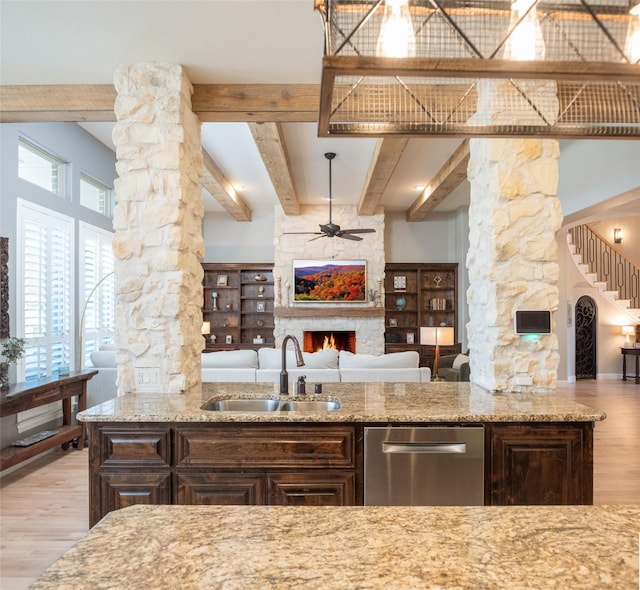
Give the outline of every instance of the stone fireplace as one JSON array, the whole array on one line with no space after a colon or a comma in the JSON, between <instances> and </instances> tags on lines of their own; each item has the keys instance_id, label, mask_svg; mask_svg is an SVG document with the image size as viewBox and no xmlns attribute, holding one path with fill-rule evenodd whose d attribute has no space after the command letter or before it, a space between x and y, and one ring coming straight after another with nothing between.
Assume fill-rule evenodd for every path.
<instances>
[{"instance_id":1,"label":"stone fireplace","mask_svg":"<svg viewBox=\"0 0 640 590\"><path fill-rule=\"evenodd\" d=\"M353 352L372 354L384 354L384 309L378 306L372 307L367 303L358 304L354 303L296 304L292 302L293 274L293 259L315 260L367 260L367 292L376 291L380 302L384 300L382 291L385 263L384 236L384 214L382 208L365 217L358 216L355 206L333 206L334 222L345 228L374 228L376 233L365 234L361 241L325 237L309 240L315 236L290 232L318 232L318 221L326 221L328 212L326 207L302 206L301 215L285 215L280 207L276 207L274 218L274 335L278 347L287 334L293 334L303 346L305 340L304 333L310 331L341 332L354 332Z\"/></svg>"},{"instance_id":2,"label":"stone fireplace","mask_svg":"<svg viewBox=\"0 0 640 590\"><path fill-rule=\"evenodd\" d=\"M355 353L356 351L356 332L352 330L343 331L331 330L305 330L303 333L303 352L316 352L324 349L331 348L338 350L344 350Z\"/></svg>"}]
</instances>

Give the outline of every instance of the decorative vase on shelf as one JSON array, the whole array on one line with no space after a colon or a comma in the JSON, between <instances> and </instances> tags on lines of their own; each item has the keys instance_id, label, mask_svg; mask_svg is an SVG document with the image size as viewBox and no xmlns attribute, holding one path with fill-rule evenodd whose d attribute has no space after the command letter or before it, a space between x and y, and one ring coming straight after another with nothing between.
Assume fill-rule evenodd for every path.
<instances>
[{"instance_id":1,"label":"decorative vase on shelf","mask_svg":"<svg viewBox=\"0 0 640 590\"><path fill-rule=\"evenodd\" d=\"M5 362L0 362L0 390L7 390L10 388L9 375L9 363Z\"/></svg>"}]
</instances>

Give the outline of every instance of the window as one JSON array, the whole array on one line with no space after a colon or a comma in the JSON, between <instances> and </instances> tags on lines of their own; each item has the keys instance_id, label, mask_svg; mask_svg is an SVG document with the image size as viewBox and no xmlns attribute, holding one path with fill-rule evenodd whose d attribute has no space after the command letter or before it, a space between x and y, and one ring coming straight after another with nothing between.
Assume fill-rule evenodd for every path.
<instances>
[{"instance_id":1,"label":"window","mask_svg":"<svg viewBox=\"0 0 640 590\"><path fill-rule=\"evenodd\" d=\"M23 139L20 139L18 146L18 173L19 177L59 196L65 199L65 176L66 164L45 151L39 148Z\"/></svg>"},{"instance_id":2,"label":"window","mask_svg":"<svg viewBox=\"0 0 640 590\"><path fill-rule=\"evenodd\" d=\"M113 206L113 192L110 188L96 180L84 174L81 174L80 181L80 204L83 206L110 217L112 216Z\"/></svg>"},{"instance_id":3,"label":"window","mask_svg":"<svg viewBox=\"0 0 640 590\"><path fill-rule=\"evenodd\" d=\"M115 329L115 299L113 271L114 267L114 257L112 247L112 234L108 232L85 223L80 223L79 232L79 253L80 267L79 288L82 308L79 309L82 352L81 364L83 368L89 364L90 354L102 346L114 343Z\"/></svg>"},{"instance_id":4,"label":"window","mask_svg":"<svg viewBox=\"0 0 640 590\"><path fill-rule=\"evenodd\" d=\"M18 198L17 219L18 254L17 258L18 300L23 301L22 308L18 310L18 325L22 327L22 335L27 342L24 360L19 365L19 381L51 375L62 365L69 366L73 350L72 325L73 293L73 262L72 253L74 237L73 219Z\"/></svg>"}]
</instances>

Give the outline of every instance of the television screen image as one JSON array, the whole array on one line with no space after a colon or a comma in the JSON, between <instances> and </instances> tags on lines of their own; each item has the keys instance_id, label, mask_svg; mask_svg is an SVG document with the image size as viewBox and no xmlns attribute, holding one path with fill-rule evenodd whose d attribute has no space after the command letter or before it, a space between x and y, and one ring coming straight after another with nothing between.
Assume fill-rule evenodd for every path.
<instances>
[{"instance_id":1,"label":"television screen image","mask_svg":"<svg viewBox=\"0 0 640 590\"><path fill-rule=\"evenodd\" d=\"M366 261L362 260L293 260L294 284L294 302L366 302Z\"/></svg>"}]
</instances>

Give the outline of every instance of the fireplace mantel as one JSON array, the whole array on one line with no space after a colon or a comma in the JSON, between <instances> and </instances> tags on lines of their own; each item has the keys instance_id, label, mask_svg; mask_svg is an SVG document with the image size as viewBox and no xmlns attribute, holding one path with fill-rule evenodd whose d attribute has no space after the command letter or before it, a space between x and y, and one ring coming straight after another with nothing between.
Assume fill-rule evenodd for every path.
<instances>
[{"instance_id":1,"label":"fireplace mantel","mask_svg":"<svg viewBox=\"0 0 640 590\"><path fill-rule=\"evenodd\" d=\"M273 313L275 317L290 318L302 318L311 317L315 318L324 317L384 317L384 309L380 307L333 307L306 305L293 307L275 307Z\"/></svg>"}]
</instances>

